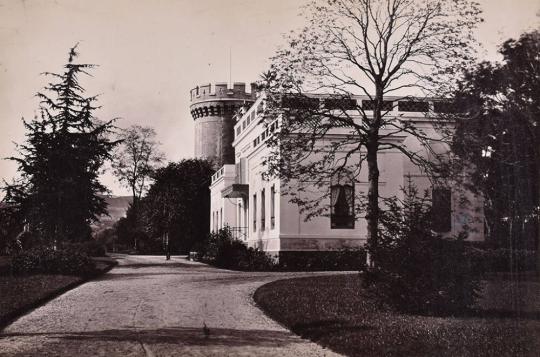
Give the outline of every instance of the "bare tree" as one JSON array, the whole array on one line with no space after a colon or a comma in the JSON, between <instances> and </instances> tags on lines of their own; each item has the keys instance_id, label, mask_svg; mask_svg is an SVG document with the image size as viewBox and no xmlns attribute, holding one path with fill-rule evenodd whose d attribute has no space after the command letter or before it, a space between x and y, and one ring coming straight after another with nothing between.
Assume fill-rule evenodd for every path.
<instances>
[{"instance_id":1,"label":"bare tree","mask_svg":"<svg viewBox=\"0 0 540 357\"><path fill-rule=\"evenodd\" d=\"M428 170L433 168L433 157L427 159L425 153L412 150L401 141L391 139L411 134L429 151L434 141L445 140L443 135L438 140L425 133L412 121L392 115L392 105L388 100L389 95L398 95L405 91L423 95L435 88L443 92L450 88L458 74L474 60L474 41L472 31L481 20L478 5L470 0L314 0L304 10L309 21L306 27L288 36L288 46L279 51L273 59L271 70L263 75L262 85L267 89L267 113L270 118L280 117L282 122L269 144L276 149L268 159L269 174L281 176L285 181L306 182L320 186L327 185L335 175L347 172L358 175L363 163L367 163L369 184L365 209L368 226L368 242L375 252L377 245L380 209L378 153L384 150L398 150L412 161ZM292 194L294 200L315 215L324 212L319 200L312 202L303 201L301 184ZM357 94L365 95L367 99L360 102L351 97ZM415 101L412 97L396 97ZM314 93L325 94L319 99Z\"/></svg>"},{"instance_id":2,"label":"bare tree","mask_svg":"<svg viewBox=\"0 0 540 357\"><path fill-rule=\"evenodd\" d=\"M112 165L115 175L119 181L131 190L133 198L133 206L136 207L142 195L148 187L151 174L159 165L165 157L159 149L160 142L156 141L156 134L154 129L150 127L146 127L135 125L121 131L119 135L119 139L121 143L114 155L114 159Z\"/></svg>"}]
</instances>

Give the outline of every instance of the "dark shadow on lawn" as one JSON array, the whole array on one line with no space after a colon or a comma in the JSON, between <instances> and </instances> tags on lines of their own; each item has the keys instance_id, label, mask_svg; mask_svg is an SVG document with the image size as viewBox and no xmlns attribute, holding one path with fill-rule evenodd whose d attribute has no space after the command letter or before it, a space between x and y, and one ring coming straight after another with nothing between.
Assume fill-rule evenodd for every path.
<instances>
[{"instance_id":1,"label":"dark shadow on lawn","mask_svg":"<svg viewBox=\"0 0 540 357\"><path fill-rule=\"evenodd\" d=\"M396 314L401 314L405 316L418 317L450 318L466 319L470 318L475 319L481 318L482 319L517 319L540 320L540 311L522 311L498 309L467 309L467 310L448 312L435 312L437 313L429 312L413 312L385 310L383 312L390 312Z\"/></svg>"},{"instance_id":2,"label":"dark shadow on lawn","mask_svg":"<svg viewBox=\"0 0 540 357\"><path fill-rule=\"evenodd\" d=\"M505 319L509 318L514 319L519 319L540 320L540 311L518 311L510 310L488 309L485 310L479 309L475 310L471 310L459 315L455 317L487 318L496 318Z\"/></svg>"},{"instance_id":3,"label":"dark shadow on lawn","mask_svg":"<svg viewBox=\"0 0 540 357\"><path fill-rule=\"evenodd\" d=\"M81 342L138 342L150 345L155 344L168 344L188 346L208 345L209 346L249 346L272 347L303 342L291 333L279 331L255 330L245 330L214 328L210 326L210 336L205 336L202 328L190 328L178 327L147 330L122 329L66 333L59 332L47 333L12 333L0 334L0 338L7 337L28 337L41 336L51 338L56 338L63 340Z\"/></svg>"}]
</instances>

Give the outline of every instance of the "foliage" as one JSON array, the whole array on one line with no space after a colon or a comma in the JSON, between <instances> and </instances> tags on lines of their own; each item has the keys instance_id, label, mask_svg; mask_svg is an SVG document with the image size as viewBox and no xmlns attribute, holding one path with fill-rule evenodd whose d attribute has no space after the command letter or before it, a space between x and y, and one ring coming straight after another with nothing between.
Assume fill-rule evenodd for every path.
<instances>
[{"instance_id":1,"label":"foliage","mask_svg":"<svg viewBox=\"0 0 540 357\"><path fill-rule=\"evenodd\" d=\"M275 264L271 257L264 252L256 248L248 247L242 242L236 239L232 238L231 231L227 228L223 228L216 232L209 234L206 240L200 243L196 246L200 259L220 268L237 270L254 271L265 271L274 269Z\"/></svg>"},{"instance_id":2,"label":"foliage","mask_svg":"<svg viewBox=\"0 0 540 357\"><path fill-rule=\"evenodd\" d=\"M175 163L170 163L165 167L158 169L153 176L154 181L141 204L141 224L144 231L149 237L160 242L168 235L172 251L189 252L194 243L205 238L209 231L210 192L209 187L213 170L212 166L208 161L199 159L188 159Z\"/></svg>"},{"instance_id":3,"label":"foliage","mask_svg":"<svg viewBox=\"0 0 540 357\"><path fill-rule=\"evenodd\" d=\"M357 211L365 211L370 242L375 246L378 236L380 209L378 153L387 150L397 150L428 173L440 174L438 162L445 156L433 149L434 144L447 142L445 134L426 133L412 120L403 120L393 115L386 102L390 94L398 94L405 90L424 90L447 87L453 83L459 71L473 61L474 54L472 32L480 20L480 10L475 2L464 0L451 1L433 0L315 0L305 8L308 25L288 37L288 45L274 56L270 71L264 74L261 87L267 90L266 116L272 120L278 118L281 124L268 144L275 149L268 160L269 173L293 182L288 193L309 215L328 214L327 196L307 200L302 192L314 186L313 191L329 196L327 185L336 174L358 177L366 163L368 182L367 199L358 199ZM405 142L392 139L401 136L411 136L426 148L425 152L408 147ZM367 99L361 103L354 99L354 94L363 94ZM298 182L309 182L309 187L296 189ZM319 101L313 93L325 94L326 99ZM400 100L415 100L403 95ZM435 159L428 156L435 152Z\"/></svg>"},{"instance_id":4,"label":"foliage","mask_svg":"<svg viewBox=\"0 0 540 357\"><path fill-rule=\"evenodd\" d=\"M37 274L41 273L52 274L79 275L87 275L94 272L95 266L93 262L87 255L69 250L58 250L48 247L40 247L25 251L20 253L12 258L11 269L14 274Z\"/></svg>"},{"instance_id":5,"label":"foliage","mask_svg":"<svg viewBox=\"0 0 540 357\"><path fill-rule=\"evenodd\" d=\"M366 253L364 249L345 249L333 251L280 252L279 259L279 270L320 271L343 271L347 270L354 271L360 271L365 269L366 257Z\"/></svg>"},{"instance_id":6,"label":"foliage","mask_svg":"<svg viewBox=\"0 0 540 357\"><path fill-rule=\"evenodd\" d=\"M114 172L119 181L131 189L133 198L134 205L136 206L142 195L147 189L152 174L163 160L164 155L157 147L161 144L155 140L156 134L154 129L150 127L145 127L138 125L133 125L128 128L121 131L117 138L121 142L114 154L112 165Z\"/></svg>"},{"instance_id":7,"label":"foliage","mask_svg":"<svg viewBox=\"0 0 540 357\"><path fill-rule=\"evenodd\" d=\"M19 239L20 234L23 229L22 219L20 210L13 206L3 205L0 202L0 255L10 255L21 248L21 243Z\"/></svg>"},{"instance_id":8,"label":"foliage","mask_svg":"<svg viewBox=\"0 0 540 357\"><path fill-rule=\"evenodd\" d=\"M75 47L70 50L68 62L63 73L44 73L57 81L48 84L44 91L37 94L40 99L40 118L22 122L26 129L26 142L18 146L19 157L10 158L18 163L21 180L6 187L6 201L19 208L32 233L37 237L53 244L54 241L73 241L89 239L91 232L90 223L106 212L106 204L99 194L105 192L106 188L99 182L98 177L104 161L110 158L110 152L116 144L107 138L112 129L112 122L101 123L94 116L96 96L86 97L77 77L82 73L84 74L95 65L74 63L78 54Z\"/></svg>"},{"instance_id":9,"label":"foliage","mask_svg":"<svg viewBox=\"0 0 540 357\"><path fill-rule=\"evenodd\" d=\"M458 312L472 306L477 296L479 288L479 281L468 256L467 246L463 240L466 233L456 238L443 238L432 230L433 215L430 202L427 196L419 197L415 187L410 184L405 193L405 199L401 202L395 199L387 201L388 207L381 219L382 226L379 247L370 250L378 264L367 271L366 284L381 302L403 311L418 312L431 314L436 313Z\"/></svg>"},{"instance_id":10,"label":"foliage","mask_svg":"<svg viewBox=\"0 0 540 357\"><path fill-rule=\"evenodd\" d=\"M147 232L144 225L141 221L141 213L135 218L133 206L131 204L127 211L126 216L121 218L115 223L114 228L116 239L115 243L117 251L128 252L133 252L141 254L157 254L163 252L160 242L157 241L150 236Z\"/></svg>"},{"instance_id":11,"label":"foliage","mask_svg":"<svg viewBox=\"0 0 540 357\"><path fill-rule=\"evenodd\" d=\"M114 222L112 227L102 229L94 233L94 239L108 251L113 252L117 252L117 248L118 239L117 232L114 225L118 224L118 221ZM121 219L125 217L119 218Z\"/></svg>"},{"instance_id":12,"label":"foliage","mask_svg":"<svg viewBox=\"0 0 540 357\"><path fill-rule=\"evenodd\" d=\"M464 162L473 164L471 183L470 188L483 194L485 201L485 213L487 225L487 237L497 247L511 249L536 249L538 244L540 200L540 32L534 31L520 35L519 39L505 41L499 51L503 57L502 63L482 62L467 73L455 95L456 104L463 110L463 115L457 116L457 127L452 150L462 159L459 163Z\"/></svg>"},{"instance_id":13,"label":"foliage","mask_svg":"<svg viewBox=\"0 0 540 357\"><path fill-rule=\"evenodd\" d=\"M473 270L478 273L493 272L517 272L534 271L537 263L537 253L533 250L519 250L500 248L490 249L472 248L468 253L473 264Z\"/></svg>"},{"instance_id":14,"label":"foliage","mask_svg":"<svg viewBox=\"0 0 540 357\"><path fill-rule=\"evenodd\" d=\"M86 255L90 257L102 257L106 256L105 245L95 240L91 240L89 241L83 242L69 243L65 243L62 245L62 249L77 254Z\"/></svg>"}]
</instances>

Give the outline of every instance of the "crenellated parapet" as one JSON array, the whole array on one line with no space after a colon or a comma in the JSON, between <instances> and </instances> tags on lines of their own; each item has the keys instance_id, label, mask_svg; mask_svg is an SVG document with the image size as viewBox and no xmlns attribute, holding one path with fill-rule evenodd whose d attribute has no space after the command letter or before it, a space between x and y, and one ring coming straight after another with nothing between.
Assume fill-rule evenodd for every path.
<instances>
[{"instance_id":1,"label":"crenellated parapet","mask_svg":"<svg viewBox=\"0 0 540 357\"><path fill-rule=\"evenodd\" d=\"M251 104L255 99L256 93L254 84L250 84L250 91L246 91L246 83L235 82L231 88L226 83L206 84L195 87L190 92L191 105L190 109L193 119L212 116L232 116L241 106Z\"/></svg>"},{"instance_id":2,"label":"crenellated parapet","mask_svg":"<svg viewBox=\"0 0 540 357\"><path fill-rule=\"evenodd\" d=\"M208 100L227 98L240 99L249 99L254 100L256 91L254 82L250 86L250 91L246 91L246 84L242 82L235 82L230 88L226 82L220 82L213 84L204 84L196 87L190 90L190 98L193 103Z\"/></svg>"}]
</instances>

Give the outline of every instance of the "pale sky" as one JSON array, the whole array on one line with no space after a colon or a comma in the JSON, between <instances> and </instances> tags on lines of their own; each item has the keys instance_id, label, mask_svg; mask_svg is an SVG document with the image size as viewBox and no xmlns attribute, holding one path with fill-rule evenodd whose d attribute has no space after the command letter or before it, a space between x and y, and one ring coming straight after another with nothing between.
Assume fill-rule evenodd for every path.
<instances>
[{"instance_id":1,"label":"pale sky","mask_svg":"<svg viewBox=\"0 0 540 357\"><path fill-rule=\"evenodd\" d=\"M23 143L24 131L20 117L32 118L38 106L34 94L44 86L46 78L39 74L44 71L60 72L66 61L69 48L79 41L80 61L99 65L83 83L89 95L101 93L99 104L103 106L98 115L102 120L120 116L117 126L125 127L134 124L154 126L168 160L175 161L194 156L194 124L189 112L189 90L198 84L229 81L229 74L235 82L253 82L269 65L268 59L282 41L282 34L301 26L303 19L297 15L304 0L81 0L0 0L0 158L15 155L13 142ZM485 59L497 59L496 48L502 41L526 31L539 27L540 0L481 0L485 21L478 30L478 37L485 49ZM0 177L9 180L17 174L14 162L0 160ZM116 194L128 194L127 190L122 189L109 174L102 180ZM229 64L229 49L233 55Z\"/></svg>"}]
</instances>

